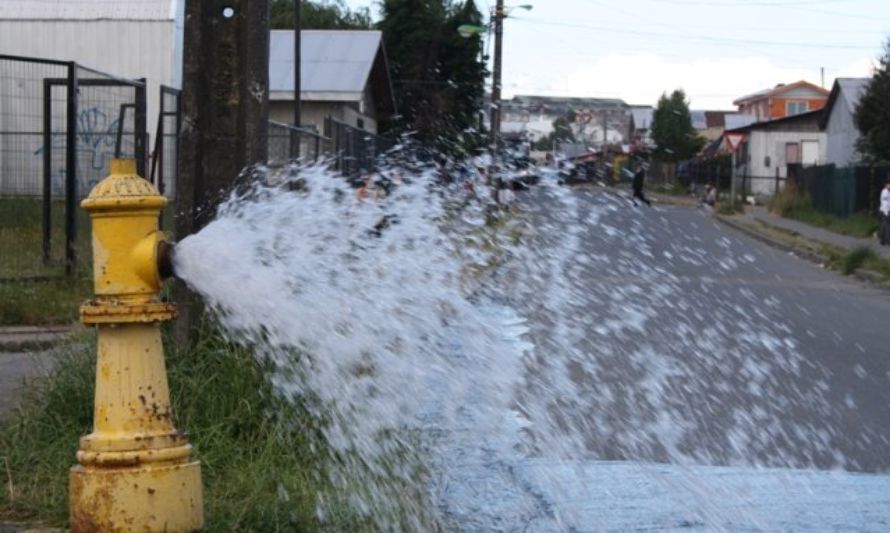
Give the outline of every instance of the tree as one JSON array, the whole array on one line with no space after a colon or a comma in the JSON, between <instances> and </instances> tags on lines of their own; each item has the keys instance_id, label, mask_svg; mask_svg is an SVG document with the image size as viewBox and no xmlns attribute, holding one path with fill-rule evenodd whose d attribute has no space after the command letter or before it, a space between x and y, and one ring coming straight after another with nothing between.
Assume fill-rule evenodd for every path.
<instances>
[{"instance_id":1,"label":"tree","mask_svg":"<svg viewBox=\"0 0 890 533\"><path fill-rule=\"evenodd\" d=\"M354 11L345 6L343 0L303 0L301 4L301 23L302 29L369 29L373 26L368 8L359 8ZM271 7L271 29L294 29L293 0L273 0Z\"/></svg>"},{"instance_id":2,"label":"tree","mask_svg":"<svg viewBox=\"0 0 890 533\"><path fill-rule=\"evenodd\" d=\"M884 57L880 58L878 67L860 99L855 112L855 123L861 134L857 144L857 149L866 161L873 162L890 162L890 39L885 45Z\"/></svg>"},{"instance_id":3,"label":"tree","mask_svg":"<svg viewBox=\"0 0 890 533\"><path fill-rule=\"evenodd\" d=\"M652 127L652 138L656 146L655 154L658 158L675 162L689 159L696 155L704 145L705 141L692 126L691 115L685 93L682 89L677 89L668 96L663 93L654 112Z\"/></svg>"},{"instance_id":4,"label":"tree","mask_svg":"<svg viewBox=\"0 0 890 533\"><path fill-rule=\"evenodd\" d=\"M483 104L484 94L485 65L480 56L482 43L480 38L462 39L456 29L462 24L482 24L482 16L473 0L453 4L444 0L382 0L382 18L377 26L382 30L391 72L399 116L383 125L390 133L413 132L417 139L449 151L461 150L479 136L465 136L466 131L478 127L478 114Z\"/></svg>"}]
</instances>

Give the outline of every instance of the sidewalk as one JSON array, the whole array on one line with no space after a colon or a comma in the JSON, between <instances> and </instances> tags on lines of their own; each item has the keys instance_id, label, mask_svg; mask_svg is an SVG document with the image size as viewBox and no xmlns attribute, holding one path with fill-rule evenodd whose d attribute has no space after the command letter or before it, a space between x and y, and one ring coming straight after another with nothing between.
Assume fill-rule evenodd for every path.
<instances>
[{"instance_id":1,"label":"sidewalk","mask_svg":"<svg viewBox=\"0 0 890 533\"><path fill-rule=\"evenodd\" d=\"M45 349L61 342L80 326L76 324L72 325L34 326L0 326L0 352L15 352Z\"/></svg>"},{"instance_id":2,"label":"sidewalk","mask_svg":"<svg viewBox=\"0 0 890 533\"><path fill-rule=\"evenodd\" d=\"M875 253L885 259L890 261L890 246L881 246L877 240L869 238L858 238L840 234L791 219L781 217L771 213L765 207L757 206L748 208L743 218L753 221L759 221L776 227L795 232L805 238L849 250L865 247L872 249Z\"/></svg>"}]
</instances>

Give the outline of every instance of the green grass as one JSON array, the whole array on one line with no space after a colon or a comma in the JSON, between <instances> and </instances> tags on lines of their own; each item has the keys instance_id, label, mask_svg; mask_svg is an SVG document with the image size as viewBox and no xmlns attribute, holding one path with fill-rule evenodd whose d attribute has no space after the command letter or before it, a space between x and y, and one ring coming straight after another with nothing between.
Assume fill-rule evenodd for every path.
<instances>
[{"instance_id":1,"label":"green grass","mask_svg":"<svg viewBox=\"0 0 890 533\"><path fill-rule=\"evenodd\" d=\"M62 202L54 201L51 205L51 244L49 260L45 261L43 256L42 201L35 198L0 198L0 325L39 325L69 323L76 320L80 303L90 296L91 254L88 218L84 212L78 211L77 223L78 238L76 242L77 262L74 276L65 277L64 226L64 207Z\"/></svg>"},{"instance_id":2,"label":"green grass","mask_svg":"<svg viewBox=\"0 0 890 533\"><path fill-rule=\"evenodd\" d=\"M79 305L91 295L92 287L91 281L80 277L73 278L57 277L39 281L28 280L0 282L0 325L38 325L67 324L77 321Z\"/></svg>"},{"instance_id":3,"label":"green grass","mask_svg":"<svg viewBox=\"0 0 890 533\"><path fill-rule=\"evenodd\" d=\"M816 210L808 198L803 197L791 190L786 190L774 199L770 206L771 210L784 217L800 221L813 226L820 227L838 233L860 238L871 238L879 228L880 222L877 218L867 213L856 213L848 217L840 217Z\"/></svg>"},{"instance_id":4,"label":"green grass","mask_svg":"<svg viewBox=\"0 0 890 533\"><path fill-rule=\"evenodd\" d=\"M202 466L204 488L206 531L298 531L303 530L362 531L373 529L368 520L346 503L347 495L337 493L329 481L327 466L344 460L329 450L319 433L324 422L312 417L301 400L285 401L269 383L270 365L259 362L248 349L229 344L207 327L194 350L169 353L167 360L172 400L177 418L177 427L188 432ZM95 340L89 339L62 355L52 375L27 393L18 411L0 425L0 473L0 501L0 520L28 521L63 527L67 524L67 470L73 465L79 437L91 431ZM420 497L405 490L401 499L392 497L392 508L386 511L397 519L409 505L421 505ZM323 496L330 503L324 524L316 515L316 497Z\"/></svg>"},{"instance_id":5,"label":"green grass","mask_svg":"<svg viewBox=\"0 0 890 533\"><path fill-rule=\"evenodd\" d=\"M827 246L823 246L820 251L829 258L828 266L833 270L837 271L845 275L850 275L860 269L872 271L882 276L884 282L890 282L890 261L878 256L874 251L867 247L863 247L850 251L835 247Z\"/></svg>"}]
</instances>

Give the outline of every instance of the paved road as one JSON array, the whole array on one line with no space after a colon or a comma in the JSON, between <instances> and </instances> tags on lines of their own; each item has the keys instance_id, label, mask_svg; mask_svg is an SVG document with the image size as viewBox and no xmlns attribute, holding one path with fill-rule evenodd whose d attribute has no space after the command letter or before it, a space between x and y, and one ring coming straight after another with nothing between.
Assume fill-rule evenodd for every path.
<instances>
[{"instance_id":1,"label":"paved road","mask_svg":"<svg viewBox=\"0 0 890 533\"><path fill-rule=\"evenodd\" d=\"M529 368L528 398L543 398L555 383L561 385L560 397L536 415L582 435L592 459L634 459L715 464L753 464L761 466L835 468L867 472L890 472L890 293L861 285L732 232L699 210L669 207L652 209L634 208L613 195L580 190L560 200L541 194L527 199L538 234L531 237L532 256L518 255L501 280L515 293L511 301L531 318L532 333L540 361ZM528 262L547 265L543 273L523 274ZM510 268L520 283L510 280Z\"/></svg>"},{"instance_id":2,"label":"paved road","mask_svg":"<svg viewBox=\"0 0 890 533\"><path fill-rule=\"evenodd\" d=\"M679 207L633 208L627 200L595 189L553 193L529 192L522 200L530 221L522 241L493 282L489 293L527 318L528 339L533 345L515 408L527 419L517 446L524 456L501 462L511 481L468 468L473 487L488 487L473 497L489 503L457 517L469 529L488 526L477 518L487 512L495 524L506 515L521 516L511 528L598 530L717 528L752 530L796 530L845 529L881 531L890 523L890 399L890 294L856 283L731 231L700 210ZM506 498L508 485L525 489ZM538 511L518 512L533 500Z\"/></svg>"}]
</instances>

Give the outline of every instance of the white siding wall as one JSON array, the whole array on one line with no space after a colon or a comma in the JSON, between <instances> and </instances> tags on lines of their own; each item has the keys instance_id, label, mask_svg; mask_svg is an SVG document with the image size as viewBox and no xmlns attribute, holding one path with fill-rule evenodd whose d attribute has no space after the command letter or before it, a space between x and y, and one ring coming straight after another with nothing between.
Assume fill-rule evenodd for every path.
<instances>
[{"instance_id":1,"label":"white siding wall","mask_svg":"<svg viewBox=\"0 0 890 533\"><path fill-rule=\"evenodd\" d=\"M858 157L855 145L859 137L859 132L855 125L854 119L842 94L834 105L826 127L827 143L827 154L826 159L827 163L832 163L839 167L845 167L855 163Z\"/></svg>"},{"instance_id":2,"label":"white siding wall","mask_svg":"<svg viewBox=\"0 0 890 533\"><path fill-rule=\"evenodd\" d=\"M363 128L372 133L377 133L377 123L373 118L360 114L347 103L339 102L309 102L303 101L301 107L301 123L305 126L315 126L320 134L324 134L324 120L327 116L331 116L335 119L358 128L358 119L362 119L364 124ZM274 121L291 124L293 119L293 104L289 101L272 101L270 105L270 119Z\"/></svg>"},{"instance_id":3,"label":"white siding wall","mask_svg":"<svg viewBox=\"0 0 890 533\"><path fill-rule=\"evenodd\" d=\"M755 130L751 132L749 143L750 158L748 177L753 178L751 182L751 189L754 194L773 194L775 183L768 178L775 178L777 167L781 178L787 178L787 162L785 158L785 148L787 143L801 143L805 141L814 141L818 143L818 160L815 164L824 164L826 160L826 136L824 132L784 132L762 131ZM769 166L765 163L769 156ZM802 157L802 147L800 152Z\"/></svg>"},{"instance_id":4,"label":"white siding wall","mask_svg":"<svg viewBox=\"0 0 890 533\"><path fill-rule=\"evenodd\" d=\"M177 27L181 29L181 24L172 20L0 20L0 51L5 54L46 58L67 61L76 61L82 65L125 78L147 78L147 125L153 136L156 125L159 106L159 86L163 84L177 86L181 77L181 61L178 57L182 39L176 36Z\"/></svg>"}]
</instances>

